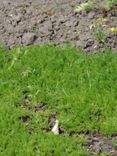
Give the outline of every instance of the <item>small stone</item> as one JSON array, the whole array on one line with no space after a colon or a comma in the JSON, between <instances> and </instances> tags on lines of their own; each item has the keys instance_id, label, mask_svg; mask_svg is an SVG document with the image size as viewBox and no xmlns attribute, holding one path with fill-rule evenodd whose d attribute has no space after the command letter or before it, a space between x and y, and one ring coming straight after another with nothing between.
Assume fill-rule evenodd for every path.
<instances>
[{"instance_id":1,"label":"small stone","mask_svg":"<svg viewBox=\"0 0 117 156\"><path fill-rule=\"evenodd\" d=\"M15 22L20 22L21 20L21 15L20 14L16 16L14 16L12 17Z\"/></svg>"},{"instance_id":2,"label":"small stone","mask_svg":"<svg viewBox=\"0 0 117 156\"><path fill-rule=\"evenodd\" d=\"M45 21L42 26L41 24L39 28L40 36L42 37L46 36L50 36L52 34L53 28L52 30L52 25L51 21Z\"/></svg>"},{"instance_id":3,"label":"small stone","mask_svg":"<svg viewBox=\"0 0 117 156\"><path fill-rule=\"evenodd\" d=\"M25 33L22 38L22 43L25 45L29 45L33 44L34 40L35 42L36 36L34 33L27 32L29 33Z\"/></svg>"},{"instance_id":4,"label":"small stone","mask_svg":"<svg viewBox=\"0 0 117 156\"><path fill-rule=\"evenodd\" d=\"M71 20L70 22L70 20L65 23L65 24L67 27L71 27L73 25L73 21Z\"/></svg>"},{"instance_id":5,"label":"small stone","mask_svg":"<svg viewBox=\"0 0 117 156\"><path fill-rule=\"evenodd\" d=\"M86 47L84 48L91 47L94 43L94 41L92 40L88 40L87 44L86 42Z\"/></svg>"},{"instance_id":6,"label":"small stone","mask_svg":"<svg viewBox=\"0 0 117 156\"><path fill-rule=\"evenodd\" d=\"M59 135L59 121L57 120L56 119L55 124L52 129L51 131L52 131L54 135Z\"/></svg>"},{"instance_id":7,"label":"small stone","mask_svg":"<svg viewBox=\"0 0 117 156\"><path fill-rule=\"evenodd\" d=\"M96 46L95 44L93 48L96 50L98 50L99 47L96 43Z\"/></svg>"},{"instance_id":8,"label":"small stone","mask_svg":"<svg viewBox=\"0 0 117 156\"><path fill-rule=\"evenodd\" d=\"M94 12L90 12L88 15L89 20L90 19L93 19L95 15L95 13Z\"/></svg>"},{"instance_id":9,"label":"small stone","mask_svg":"<svg viewBox=\"0 0 117 156\"><path fill-rule=\"evenodd\" d=\"M61 23L65 23L66 20L64 16L62 15L60 16L59 17L58 22Z\"/></svg>"}]
</instances>

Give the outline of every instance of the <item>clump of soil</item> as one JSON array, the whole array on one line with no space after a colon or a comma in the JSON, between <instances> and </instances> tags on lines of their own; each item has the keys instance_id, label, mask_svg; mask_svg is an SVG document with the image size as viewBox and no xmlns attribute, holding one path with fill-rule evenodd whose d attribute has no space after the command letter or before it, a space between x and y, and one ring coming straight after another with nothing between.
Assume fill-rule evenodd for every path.
<instances>
[{"instance_id":1,"label":"clump of soil","mask_svg":"<svg viewBox=\"0 0 117 156\"><path fill-rule=\"evenodd\" d=\"M0 44L1 46L5 45L11 48L18 46L38 45L47 44L61 45L70 42L73 46L79 47L88 52L101 51L108 47L116 51L117 47L116 40L117 42L117 34L111 33L105 37L103 36L107 34L98 34L96 39L95 31L89 27L93 24L96 23L98 19L105 18L108 20L104 27L104 31L110 28L117 26L117 21L116 6L106 11L98 7L94 7L91 11L87 13L85 12L77 13L74 11L76 6L84 2L87 2L87 0L38 0L29 0L31 1L25 0L20 0L20 2L17 0L6 0L4 1L0 0ZM104 1L97 0L97 4L103 3ZM105 38L102 42L100 38L100 35Z\"/></svg>"}]
</instances>

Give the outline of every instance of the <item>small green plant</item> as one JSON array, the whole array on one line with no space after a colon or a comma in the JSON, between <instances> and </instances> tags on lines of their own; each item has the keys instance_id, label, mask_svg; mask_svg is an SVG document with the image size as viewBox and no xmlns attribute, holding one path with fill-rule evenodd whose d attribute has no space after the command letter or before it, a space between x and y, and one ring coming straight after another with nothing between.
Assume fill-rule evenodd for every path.
<instances>
[{"instance_id":1,"label":"small green plant","mask_svg":"<svg viewBox=\"0 0 117 156\"><path fill-rule=\"evenodd\" d=\"M117 5L117 0L108 0L108 2L107 2L110 7L115 6L113 5Z\"/></svg>"},{"instance_id":2,"label":"small green plant","mask_svg":"<svg viewBox=\"0 0 117 156\"><path fill-rule=\"evenodd\" d=\"M93 9L94 3L92 2L85 2L87 3L83 3L75 8L75 12L79 12L78 13L82 11L86 11L87 13L91 11Z\"/></svg>"},{"instance_id":3,"label":"small green plant","mask_svg":"<svg viewBox=\"0 0 117 156\"><path fill-rule=\"evenodd\" d=\"M102 11L103 10L107 11L111 9L111 7L115 6L116 4L117 6L117 0L107 0L107 1L101 4L99 4L99 7Z\"/></svg>"},{"instance_id":4,"label":"small green plant","mask_svg":"<svg viewBox=\"0 0 117 156\"><path fill-rule=\"evenodd\" d=\"M117 148L117 141L114 141L113 143L113 147Z\"/></svg>"},{"instance_id":5,"label":"small green plant","mask_svg":"<svg viewBox=\"0 0 117 156\"><path fill-rule=\"evenodd\" d=\"M105 18L98 18L97 20L93 22L94 23L90 26L90 30L91 28L94 33L96 40L100 43L104 43L107 37L109 32L108 31L106 28L105 30L106 26L106 22L107 22L109 21Z\"/></svg>"},{"instance_id":6,"label":"small green plant","mask_svg":"<svg viewBox=\"0 0 117 156\"><path fill-rule=\"evenodd\" d=\"M96 34L95 32L96 38L96 40L100 43L104 43L106 39L106 35L104 31L100 29L97 29Z\"/></svg>"},{"instance_id":7,"label":"small green plant","mask_svg":"<svg viewBox=\"0 0 117 156\"><path fill-rule=\"evenodd\" d=\"M106 153L102 153L98 156L110 156Z\"/></svg>"}]
</instances>

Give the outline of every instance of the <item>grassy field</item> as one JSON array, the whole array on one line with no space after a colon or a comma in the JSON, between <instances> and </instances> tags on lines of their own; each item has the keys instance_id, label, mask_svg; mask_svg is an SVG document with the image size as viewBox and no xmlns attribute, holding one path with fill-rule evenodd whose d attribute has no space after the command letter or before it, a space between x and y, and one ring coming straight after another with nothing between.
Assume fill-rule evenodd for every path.
<instances>
[{"instance_id":1,"label":"grassy field","mask_svg":"<svg viewBox=\"0 0 117 156\"><path fill-rule=\"evenodd\" d=\"M87 138L82 134L86 132L99 132L110 136L117 133L117 54L110 51L103 53L88 55L84 54L73 48L61 48L49 46L45 46L41 47L18 48L13 51L13 53L9 52L5 49L0 49L0 156L91 156L83 146L87 142ZM49 130L50 126L48 120L53 116L60 121L60 127L64 129L64 133L56 136ZM33 110L35 108L39 107L40 103L44 103L45 109ZM70 136L71 133L75 133L80 134L75 137ZM30 108L26 106L30 104ZM25 102L27 105L23 106Z\"/></svg>"}]
</instances>

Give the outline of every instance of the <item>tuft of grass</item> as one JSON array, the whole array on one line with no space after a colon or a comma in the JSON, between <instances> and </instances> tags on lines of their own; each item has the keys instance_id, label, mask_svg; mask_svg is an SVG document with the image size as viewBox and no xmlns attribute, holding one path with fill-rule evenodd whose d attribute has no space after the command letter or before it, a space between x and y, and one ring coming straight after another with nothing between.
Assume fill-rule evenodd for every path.
<instances>
[{"instance_id":1,"label":"tuft of grass","mask_svg":"<svg viewBox=\"0 0 117 156\"><path fill-rule=\"evenodd\" d=\"M107 0L108 5L111 7L115 5L117 5L117 0Z\"/></svg>"},{"instance_id":2,"label":"tuft of grass","mask_svg":"<svg viewBox=\"0 0 117 156\"><path fill-rule=\"evenodd\" d=\"M49 46L43 46L41 47L19 48L15 49L12 53L7 51L6 49L0 49L0 122L0 155L3 156L27 156L25 155L32 156L45 156L49 155L62 156L68 155L69 156L89 156L91 155L82 145L86 143L86 139L82 132L93 131L91 132L98 131L107 135L117 134L117 66L117 54L110 51L106 51L102 54L88 55L82 53L78 50L70 47L64 47L64 48ZM54 113L61 124L59 125L65 130L64 134L56 136L49 132L43 130L49 128L48 120ZM44 111L42 110L35 112L29 109L21 107L26 96L32 97L27 103L33 107L38 106L38 103L42 102L46 103L47 108ZM70 133L80 134L73 137L69 136ZM19 120L24 117L28 117L26 121Z\"/></svg>"},{"instance_id":3,"label":"tuft of grass","mask_svg":"<svg viewBox=\"0 0 117 156\"><path fill-rule=\"evenodd\" d=\"M104 43L105 42L107 37L104 31L105 30L102 30L98 29L97 31L96 29L95 35L97 42L102 43Z\"/></svg>"},{"instance_id":4,"label":"tuft of grass","mask_svg":"<svg viewBox=\"0 0 117 156\"><path fill-rule=\"evenodd\" d=\"M85 11L86 13L90 12L93 8L94 6L94 2L87 2L85 3L81 3L81 5L80 5L75 8L75 12L79 12L78 13L82 11Z\"/></svg>"},{"instance_id":5,"label":"tuft of grass","mask_svg":"<svg viewBox=\"0 0 117 156\"><path fill-rule=\"evenodd\" d=\"M110 31L106 28L108 20L105 18L99 18L96 20L94 20L92 25L90 25L90 29L92 29L92 31L94 34L95 38L97 42L105 44L106 42L106 40L108 36Z\"/></svg>"}]
</instances>

